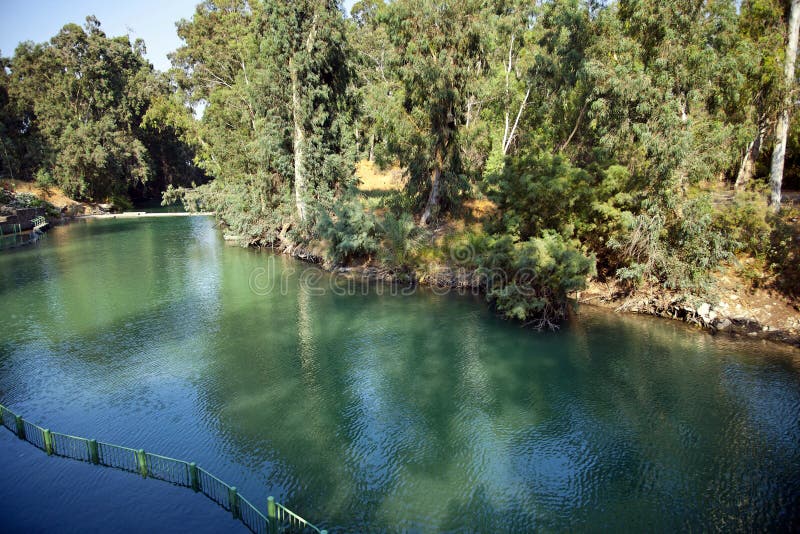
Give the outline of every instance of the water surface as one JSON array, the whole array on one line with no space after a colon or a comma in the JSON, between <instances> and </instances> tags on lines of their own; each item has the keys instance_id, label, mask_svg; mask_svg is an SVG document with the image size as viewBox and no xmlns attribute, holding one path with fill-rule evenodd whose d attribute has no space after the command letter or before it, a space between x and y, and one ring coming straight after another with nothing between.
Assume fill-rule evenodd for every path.
<instances>
[{"instance_id":1,"label":"water surface","mask_svg":"<svg viewBox=\"0 0 800 534\"><path fill-rule=\"evenodd\" d=\"M129 446L196 462L240 490L251 502L263 504L268 494L330 531L499 531L635 529L640 530L788 530L800 528L800 358L796 350L771 344L714 337L668 321L616 315L586 307L561 333L537 334L496 318L479 299L421 291L407 296L330 290L330 278L316 276L312 266L263 252L225 246L210 218L196 217L90 221L53 229L40 245L0 255L0 402L53 430ZM68 530L155 530L182 528L209 532L244 529L230 515L193 492L107 469L46 456L0 428L0 521L9 530L45 530L55 518ZM300 290L300 280L310 281L314 291Z\"/></svg>"}]
</instances>

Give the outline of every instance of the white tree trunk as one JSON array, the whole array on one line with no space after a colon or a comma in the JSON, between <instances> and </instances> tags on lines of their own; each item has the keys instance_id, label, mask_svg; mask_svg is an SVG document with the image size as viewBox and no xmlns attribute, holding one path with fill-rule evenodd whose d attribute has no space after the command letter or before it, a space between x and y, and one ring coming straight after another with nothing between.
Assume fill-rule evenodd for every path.
<instances>
[{"instance_id":1,"label":"white tree trunk","mask_svg":"<svg viewBox=\"0 0 800 534\"><path fill-rule=\"evenodd\" d=\"M305 140L305 133L303 127L301 115L299 91L297 75L290 60L290 65L292 84L292 99L294 131L293 141L294 151L294 181L296 209L301 222L305 223L307 219L306 192L307 186L305 159L306 153Z\"/></svg>"},{"instance_id":2,"label":"white tree trunk","mask_svg":"<svg viewBox=\"0 0 800 534\"><path fill-rule=\"evenodd\" d=\"M294 133L293 139L294 143L294 159L295 197L296 207L300 221L304 223L307 221L307 204L308 192L306 159L307 145L300 99L300 89L293 57L289 62L289 66L292 85L292 102ZM305 43L306 53L312 53L316 38L318 13L315 13Z\"/></svg>"},{"instance_id":3,"label":"white tree trunk","mask_svg":"<svg viewBox=\"0 0 800 534\"><path fill-rule=\"evenodd\" d=\"M567 139L557 147L557 151L560 152L564 150L569 144L578 130L587 108L589 104L588 96L584 103L579 113L579 115L573 128Z\"/></svg>"},{"instance_id":4,"label":"white tree trunk","mask_svg":"<svg viewBox=\"0 0 800 534\"><path fill-rule=\"evenodd\" d=\"M527 90L523 100L520 105L514 124L509 133L507 138L504 142L502 153L506 155L510 147L515 135L519 122L521 116L527 103L529 97L531 92L530 85ZM506 113L506 129L508 129L508 113Z\"/></svg>"},{"instance_id":5,"label":"white tree trunk","mask_svg":"<svg viewBox=\"0 0 800 534\"><path fill-rule=\"evenodd\" d=\"M369 162L374 162L374 154L375 138L375 134L373 133L370 138L369 153L368 158Z\"/></svg>"},{"instance_id":6,"label":"white tree trunk","mask_svg":"<svg viewBox=\"0 0 800 534\"><path fill-rule=\"evenodd\" d=\"M780 210L781 193L787 137L789 127L790 111L792 104L792 91L794 84L794 76L798 45L798 33L800 29L800 0L792 0L788 29L788 39L786 50L784 76L785 74L786 96L776 126L776 142L773 153L770 176L770 195L769 204L775 213Z\"/></svg>"},{"instance_id":7,"label":"white tree trunk","mask_svg":"<svg viewBox=\"0 0 800 534\"><path fill-rule=\"evenodd\" d=\"M432 186L426 206L426 207L420 220L421 225L425 225L429 223L435 207L438 205L440 193L439 193L441 177L441 169L436 166L432 173Z\"/></svg>"}]
</instances>

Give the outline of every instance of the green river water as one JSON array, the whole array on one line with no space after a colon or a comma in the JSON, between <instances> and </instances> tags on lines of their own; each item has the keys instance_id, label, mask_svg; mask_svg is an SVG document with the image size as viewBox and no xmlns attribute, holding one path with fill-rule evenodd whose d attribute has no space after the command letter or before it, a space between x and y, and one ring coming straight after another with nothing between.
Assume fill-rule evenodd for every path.
<instances>
[{"instance_id":1,"label":"green river water","mask_svg":"<svg viewBox=\"0 0 800 534\"><path fill-rule=\"evenodd\" d=\"M795 348L712 336L669 321L618 315L584 306L560 333L536 333L496 318L480 299L421 290L405 296L358 285L331 290L331 278L310 265L268 253L226 246L210 217L82 221L54 229L36 246L0 254L0 403L51 429L194 461L239 489L251 502L263 504L268 494L329 531L494 532L629 530L800 530L800 354ZM187 490L70 460L49 458L0 429L0 525L8 530L43 531L55 516L66 531L118 530L147 531L184 527L199 531L243 530L225 511Z\"/></svg>"}]
</instances>

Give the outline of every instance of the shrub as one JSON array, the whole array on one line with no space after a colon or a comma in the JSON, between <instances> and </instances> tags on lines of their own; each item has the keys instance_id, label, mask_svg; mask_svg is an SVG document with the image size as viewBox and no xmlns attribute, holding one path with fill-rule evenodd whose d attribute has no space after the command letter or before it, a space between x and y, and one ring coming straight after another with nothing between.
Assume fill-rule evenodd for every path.
<instances>
[{"instance_id":1,"label":"shrub","mask_svg":"<svg viewBox=\"0 0 800 534\"><path fill-rule=\"evenodd\" d=\"M361 201L355 198L333 204L333 215L323 212L318 215L317 230L320 236L329 243L327 260L339 263L346 263L356 258L373 255L378 249L378 229L374 215L366 211Z\"/></svg>"},{"instance_id":2,"label":"shrub","mask_svg":"<svg viewBox=\"0 0 800 534\"><path fill-rule=\"evenodd\" d=\"M38 187L42 189L45 193L49 193L52 187L56 186L56 181L49 171L41 167L35 174L35 182Z\"/></svg>"},{"instance_id":3,"label":"shrub","mask_svg":"<svg viewBox=\"0 0 800 534\"><path fill-rule=\"evenodd\" d=\"M26 193L17 193L11 203L12 207L21 208L33 208L45 206L45 202L32 194Z\"/></svg>"},{"instance_id":4,"label":"shrub","mask_svg":"<svg viewBox=\"0 0 800 534\"><path fill-rule=\"evenodd\" d=\"M14 199L14 194L12 190L7 189L3 186L4 187L0 187L0 204L11 204Z\"/></svg>"},{"instance_id":5,"label":"shrub","mask_svg":"<svg viewBox=\"0 0 800 534\"><path fill-rule=\"evenodd\" d=\"M112 205L117 209L124 211L133 209L133 204L127 196L117 194L113 194L109 199Z\"/></svg>"},{"instance_id":6,"label":"shrub","mask_svg":"<svg viewBox=\"0 0 800 534\"><path fill-rule=\"evenodd\" d=\"M584 289L587 277L595 275L595 260L593 256L586 256L577 247L575 242L568 241L555 232L548 232L539 237L510 246L509 240L501 238L493 242L485 265L497 273L496 268L504 265L504 279L493 278L487 297L504 316L522 321L539 329L556 329L558 323L566 317L568 306L568 293Z\"/></svg>"},{"instance_id":7,"label":"shrub","mask_svg":"<svg viewBox=\"0 0 800 534\"><path fill-rule=\"evenodd\" d=\"M169 205L180 200L187 211L213 211L229 228L231 233L242 238L241 244L270 245L280 241L292 241L289 231L292 220L291 190L287 187L282 187L280 181L275 177L251 177L238 181L229 181L215 180L201 186L192 188L174 188L169 185L162 198L162 205Z\"/></svg>"},{"instance_id":8,"label":"shrub","mask_svg":"<svg viewBox=\"0 0 800 534\"><path fill-rule=\"evenodd\" d=\"M792 297L800 297L800 223L797 222L800 215L797 210L791 210L787 208L783 210L781 214L773 217L771 221L774 228L769 239L769 247L766 254L770 269L776 276L776 287Z\"/></svg>"},{"instance_id":9,"label":"shrub","mask_svg":"<svg viewBox=\"0 0 800 534\"><path fill-rule=\"evenodd\" d=\"M585 219L587 209L591 206L592 190L592 182L591 175L585 171L571 165L566 158L543 151L534 151L510 162L502 176L494 186L491 196L503 212L503 223L506 231L524 240L540 234L544 230L553 229L568 237L573 237L575 224L581 219Z\"/></svg>"},{"instance_id":10,"label":"shrub","mask_svg":"<svg viewBox=\"0 0 800 534\"><path fill-rule=\"evenodd\" d=\"M405 268L411 260L412 256L418 249L421 243L420 238L422 232L416 225L412 216L407 213L397 216L389 212L380 223L379 228L382 246L381 250L383 263L391 266Z\"/></svg>"},{"instance_id":11,"label":"shrub","mask_svg":"<svg viewBox=\"0 0 800 534\"><path fill-rule=\"evenodd\" d=\"M723 260L730 258L734 243L715 224L710 199L706 194L692 199L682 199L671 204L663 201L646 203L643 211L637 215L624 213L622 219L622 232L609 241L609 246L617 250L626 261L616 272L617 278L634 286L644 281L656 283L670 289L708 291L713 280L712 273Z\"/></svg>"},{"instance_id":12,"label":"shrub","mask_svg":"<svg viewBox=\"0 0 800 534\"><path fill-rule=\"evenodd\" d=\"M767 252L770 241L771 226L767 223L768 213L767 206L762 195L752 192L740 192L735 195L731 203L725 204L716 210L714 225L720 231L728 236L735 251L748 253L757 258L763 258Z\"/></svg>"},{"instance_id":13,"label":"shrub","mask_svg":"<svg viewBox=\"0 0 800 534\"><path fill-rule=\"evenodd\" d=\"M713 273L723 260L730 259L735 245L714 223L714 214L708 194L684 202L679 213L669 221L667 228L668 232L667 263L668 271L663 274L667 286L680 289L687 288L707 290L713 278Z\"/></svg>"}]
</instances>

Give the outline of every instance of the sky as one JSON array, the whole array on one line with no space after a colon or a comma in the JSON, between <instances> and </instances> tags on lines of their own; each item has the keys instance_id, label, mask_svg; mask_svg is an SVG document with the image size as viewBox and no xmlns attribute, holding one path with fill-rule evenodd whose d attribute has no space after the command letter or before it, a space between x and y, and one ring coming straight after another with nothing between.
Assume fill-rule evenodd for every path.
<instances>
[{"instance_id":1,"label":"sky","mask_svg":"<svg viewBox=\"0 0 800 534\"><path fill-rule=\"evenodd\" d=\"M71 22L83 25L87 15L95 15L101 23L101 29L110 37L127 34L133 39L140 38L145 41L148 58L158 70L167 70L171 65L166 55L179 47L181 43L176 33L175 22L183 18L190 19L199 0L0 0L0 54L7 57L12 55L18 43L24 41L45 42L58 33L64 24ZM344 3L347 13L355 0L346 0Z\"/></svg>"}]
</instances>

